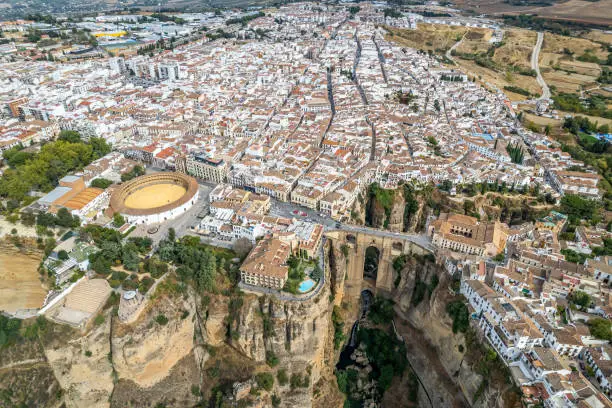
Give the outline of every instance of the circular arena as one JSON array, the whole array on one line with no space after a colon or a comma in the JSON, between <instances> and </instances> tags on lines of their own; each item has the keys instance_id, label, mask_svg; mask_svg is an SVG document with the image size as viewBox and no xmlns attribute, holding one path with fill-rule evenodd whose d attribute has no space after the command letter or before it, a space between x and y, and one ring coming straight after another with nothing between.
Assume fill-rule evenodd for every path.
<instances>
[{"instance_id":1,"label":"circular arena","mask_svg":"<svg viewBox=\"0 0 612 408\"><path fill-rule=\"evenodd\" d=\"M117 212L123 215L129 223L144 224L160 223L174 218L187 211L198 200L199 190L198 185L195 179L182 173L174 173L164 172L138 177L120 186L112 195L110 201L110 208L113 213Z\"/></svg>"}]
</instances>

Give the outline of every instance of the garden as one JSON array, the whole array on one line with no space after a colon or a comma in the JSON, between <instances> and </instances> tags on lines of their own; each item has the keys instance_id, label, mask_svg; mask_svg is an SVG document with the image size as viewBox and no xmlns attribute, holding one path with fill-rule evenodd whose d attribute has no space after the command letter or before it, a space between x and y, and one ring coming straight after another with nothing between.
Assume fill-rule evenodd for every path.
<instances>
[{"instance_id":1,"label":"garden","mask_svg":"<svg viewBox=\"0 0 612 408\"><path fill-rule=\"evenodd\" d=\"M283 289L283 291L296 294L306 293L315 287L322 277L322 272L317 259L307 259L301 258L291 255L287 261L289 267L288 278Z\"/></svg>"}]
</instances>

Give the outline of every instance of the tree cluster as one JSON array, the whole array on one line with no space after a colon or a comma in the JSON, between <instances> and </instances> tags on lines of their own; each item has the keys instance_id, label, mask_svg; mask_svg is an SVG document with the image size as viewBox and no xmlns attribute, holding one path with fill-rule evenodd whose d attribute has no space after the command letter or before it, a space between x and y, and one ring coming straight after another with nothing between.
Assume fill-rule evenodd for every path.
<instances>
[{"instance_id":1,"label":"tree cluster","mask_svg":"<svg viewBox=\"0 0 612 408\"><path fill-rule=\"evenodd\" d=\"M128 181L145 174L145 169L140 165L136 165L129 171L121 175L121 181L124 182Z\"/></svg>"},{"instance_id":2,"label":"tree cluster","mask_svg":"<svg viewBox=\"0 0 612 408\"><path fill-rule=\"evenodd\" d=\"M67 228L76 228L80 225L80 221L79 217L75 215L71 215L67 209L62 207L58 210L56 215L46 212L40 212L36 217L36 224L45 227L53 227L55 226Z\"/></svg>"},{"instance_id":3,"label":"tree cluster","mask_svg":"<svg viewBox=\"0 0 612 408\"><path fill-rule=\"evenodd\" d=\"M30 191L35 190L46 192L52 190L58 183L60 179L69 173L82 168L110 152L110 146L102 138L92 138L86 143L80 141L74 143L62 140L46 143L39 152L21 160L12 168L6 170L0 179L0 197L16 200L20 202L24 200ZM8 155L15 161L14 151Z\"/></svg>"},{"instance_id":4,"label":"tree cluster","mask_svg":"<svg viewBox=\"0 0 612 408\"><path fill-rule=\"evenodd\" d=\"M522 146L520 146L518 142L515 144L509 143L506 147L506 149L509 155L512 162L518 164L522 164L523 162L524 156L524 152Z\"/></svg>"},{"instance_id":5,"label":"tree cluster","mask_svg":"<svg viewBox=\"0 0 612 408\"><path fill-rule=\"evenodd\" d=\"M218 260L214 252L209 247L201 244L198 237L186 236L177 241L168 239L161 241L159 249L159 256L162 261L171 262L178 266L177 273L183 282L189 282L193 281L197 289L201 292L212 292L216 291L216 282L217 273L224 270L226 263L226 259L220 256Z\"/></svg>"},{"instance_id":6,"label":"tree cluster","mask_svg":"<svg viewBox=\"0 0 612 408\"><path fill-rule=\"evenodd\" d=\"M608 109L606 98L596 95L590 95L586 101L581 100L579 96L575 94L562 93L553 96L554 106L557 109L569 112L580 113L612 119L612 109Z\"/></svg>"},{"instance_id":7,"label":"tree cluster","mask_svg":"<svg viewBox=\"0 0 612 408\"><path fill-rule=\"evenodd\" d=\"M266 13L260 12L256 12L258 13L251 14L237 18L233 18L229 19L226 21L226 25L238 24L245 25L250 21L260 17L264 17Z\"/></svg>"}]
</instances>

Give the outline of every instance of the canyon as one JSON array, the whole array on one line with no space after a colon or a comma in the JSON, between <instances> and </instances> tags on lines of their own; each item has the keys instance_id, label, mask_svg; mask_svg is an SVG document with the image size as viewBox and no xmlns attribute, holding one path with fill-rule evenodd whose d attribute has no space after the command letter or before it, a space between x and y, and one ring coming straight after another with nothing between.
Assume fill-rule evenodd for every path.
<instances>
[{"instance_id":1,"label":"canyon","mask_svg":"<svg viewBox=\"0 0 612 408\"><path fill-rule=\"evenodd\" d=\"M233 290L202 294L171 279L160 286L147 307L135 322L123 325L115 315L116 304L109 303L102 313L104 321L89 328L84 333L48 322L48 328L35 339L26 341L0 357L0 392L6 393L5 383L13 389L14 394L29 393L35 406L100 407L146 407L223 406L236 396L236 384L245 385L253 391L240 397L256 406L305 407L343 407L345 397L336 386L335 368L344 345L334 347L333 310L339 310L344 322L343 335L350 340L352 326L361 313L360 290L345 290L349 261L343 253L343 240L330 238L326 244L328 283L313 298L302 301L290 301ZM431 257L416 253L405 257L407 261L401 270L393 271L391 290L378 289L365 279L362 287L394 301L394 325L406 346L408 362L419 379L419 406L480 407L506 407L510 386L487 382L472 368L462 350L467 348L465 335L452 333L452 321L445 311L445 304L455 296L451 293L452 279ZM403 378L396 378L380 402L380 406L414 406L410 401L402 402ZM435 274L440 283L416 305L413 298L417 281L429 282ZM270 390L253 385L263 372L274 375L274 385ZM40 378L36 383L26 382L23 378Z\"/></svg>"}]
</instances>

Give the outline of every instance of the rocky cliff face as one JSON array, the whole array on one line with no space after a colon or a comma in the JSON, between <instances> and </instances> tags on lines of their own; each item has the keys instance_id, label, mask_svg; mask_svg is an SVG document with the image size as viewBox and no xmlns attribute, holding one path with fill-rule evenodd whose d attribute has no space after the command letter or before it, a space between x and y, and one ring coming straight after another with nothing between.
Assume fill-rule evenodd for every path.
<instances>
[{"instance_id":1,"label":"rocky cliff face","mask_svg":"<svg viewBox=\"0 0 612 408\"><path fill-rule=\"evenodd\" d=\"M64 392L54 373L46 357L44 348L38 339L33 339L26 341L20 342L0 351L0 407L15 407L22 406L35 407L59 407L62 402Z\"/></svg>"},{"instance_id":2,"label":"rocky cliff face","mask_svg":"<svg viewBox=\"0 0 612 408\"><path fill-rule=\"evenodd\" d=\"M167 376L169 369L185 356L190 353L193 347L194 325L192 320L193 314L193 307L191 302L179 297L164 297L150 307L135 324L125 327L120 324L116 326L112 336L113 360L114 367L120 378L129 378L141 387L149 387L155 384ZM166 318L168 323L163 323Z\"/></svg>"},{"instance_id":3,"label":"rocky cliff face","mask_svg":"<svg viewBox=\"0 0 612 408\"><path fill-rule=\"evenodd\" d=\"M409 261L401 272L402 278L393 295L396 302L396 311L398 315L398 331L403 335L408 347L410 360L421 379L435 406L451 406L460 407L467 406L487 408L504 406L501 391L493 385L488 386L476 403L471 403L483 381L483 377L475 372L466 361L464 353L460 350L466 349L464 334L453 334L452 329L452 321L446 312L446 304L453 295L449 291L450 277L441 267L430 262L420 262L413 258ZM416 306L413 303L414 290L417 278L423 282L431 282L431 278L435 273L439 278L439 282L435 289Z\"/></svg>"},{"instance_id":4,"label":"rocky cliff face","mask_svg":"<svg viewBox=\"0 0 612 408\"><path fill-rule=\"evenodd\" d=\"M219 387L227 391L235 381L248 381L256 373L269 372L276 378L280 370L301 380L292 386L275 381L271 391L262 392L257 401L269 406L273 394L281 398L280 407L341 407L344 402L333 373L340 351L333 348L334 328L330 321L333 307L342 305L345 335L350 330L359 306L359 300L344 298L343 291L347 263L341 247L332 241L328 259L330 273L325 287L311 299L300 301L284 301L274 297L249 294L213 294L201 296L189 291L185 294L157 294L136 322L125 326L112 317L112 309L105 310L105 323L93 327L86 333L59 333L39 343L34 343L21 355L0 355L0 390L5 382L33 395L38 407L53 407L63 402L69 407L150 407L161 403L169 407L187 407L218 397ZM410 258L401 273L399 284L391 295L396 302L397 330L406 339L409 359L427 391L419 394L423 405L428 405L427 393L434 406L468 406L484 380L469 367L459 346L465 347L464 335L451 333L451 321L444 310L450 295L448 290L450 277L438 266L424 259ZM474 407L503 407L501 393L493 386L488 386ZM414 302L416 281L430 283L434 275L440 278L440 283L415 306ZM384 407L402 393L402 382L396 381L383 401ZM46 388L28 384L21 372L27 373ZM394 204L391 216L398 217L400 204ZM278 365L265 363L271 357L278 359ZM237 295L240 303L232 303Z\"/></svg>"},{"instance_id":5,"label":"rocky cliff face","mask_svg":"<svg viewBox=\"0 0 612 408\"><path fill-rule=\"evenodd\" d=\"M324 356L328 336L331 307L329 300L330 291L328 285L311 299L304 301L281 301L273 297L259 297L252 295L245 296L243 305L238 314L233 338L229 341L239 352L256 361L265 362L267 355L274 355L280 360L280 368L287 370L288 375L297 374L309 376L308 386L297 388L291 391L282 387L278 389L284 406L311 407L312 385L320 379L325 365Z\"/></svg>"},{"instance_id":6,"label":"rocky cliff face","mask_svg":"<svg viewBox=\"0 0 612 408\"><path fill-rule=\"evenodd\" d=\"M91 407L107 407L114 387L112 373L112 366L108 356L110 352L110 341L111 321L108 315L103 324L96 326L86 335L46 345L45 352L48 360L61 386L65 391L65 402L68 407L82 408Z\"/></svg>"}]
</instances>

